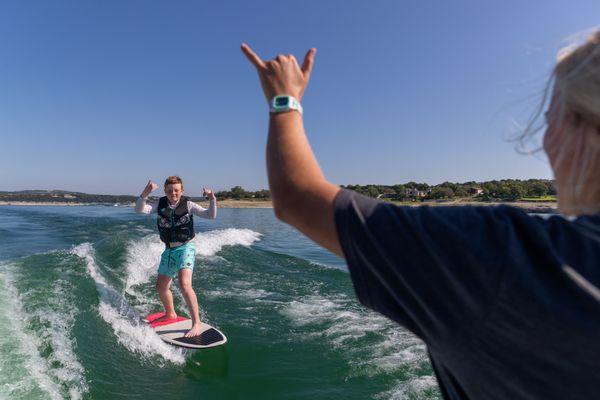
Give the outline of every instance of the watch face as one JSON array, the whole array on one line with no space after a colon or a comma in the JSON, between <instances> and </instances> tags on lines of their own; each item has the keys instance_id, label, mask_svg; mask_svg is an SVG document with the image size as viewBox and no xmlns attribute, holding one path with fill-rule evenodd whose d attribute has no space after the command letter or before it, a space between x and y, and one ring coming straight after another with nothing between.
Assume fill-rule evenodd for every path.
<instances>
[{"instance_id":1,"label":"watch face","mask_svg":"<svg viewBox=\"0 0 600 400\"><path fill-rule=\"evenodd\" d=\"M277 97L275 100L275 106L278 107L287 107L289 104L289 98L287 97Z\"/></svg>"}]
</instances>

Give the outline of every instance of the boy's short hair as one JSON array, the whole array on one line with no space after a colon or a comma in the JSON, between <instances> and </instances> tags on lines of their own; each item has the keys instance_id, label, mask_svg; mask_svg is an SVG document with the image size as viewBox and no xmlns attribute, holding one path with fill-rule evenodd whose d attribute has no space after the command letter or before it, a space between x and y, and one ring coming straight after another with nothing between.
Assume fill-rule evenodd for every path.
<instances>
[{"instance_id":1,"label":"boy's short hair","mask_svg":"<svg viewBox=\"0 0 600 400\"><path fill-rule=\"evenodd\" d=\"M164 185L165 189L168 185L173 184L181 184L182 191L183 189L183 183L182 179L178 176L169 176L165 181Z\"/></svg>"}]
</instances>

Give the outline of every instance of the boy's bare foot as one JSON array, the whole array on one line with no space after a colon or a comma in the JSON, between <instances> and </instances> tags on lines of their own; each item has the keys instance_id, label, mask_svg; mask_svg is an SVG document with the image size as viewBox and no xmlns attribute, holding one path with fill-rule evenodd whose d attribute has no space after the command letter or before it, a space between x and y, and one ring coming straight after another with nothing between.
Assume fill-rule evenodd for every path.
<instances>
[{"instance_id":1,"label":"boy's bare foot","mask_svg":"<svg viewBox=\"0 0 600 400\"><path fill-rule=\"evenodd\" d=\"M195 324L194 324L190 330L185 334L185 337L190 337L197 336L200 334L201 328L201 324L199 323Z\"/></svg>"},{"instance_id":2,"label":"boy's bare foot","mask_svg":"<svg viewBox=\"0 0 600 400\"><path fill-rule=\"evenodd\" d=\"M171 314L169 315L165 314L165 315L152 321L154 323L159 322L163 322L169 320L178 318L176 314Z\"/></svg>"}]
</instances>

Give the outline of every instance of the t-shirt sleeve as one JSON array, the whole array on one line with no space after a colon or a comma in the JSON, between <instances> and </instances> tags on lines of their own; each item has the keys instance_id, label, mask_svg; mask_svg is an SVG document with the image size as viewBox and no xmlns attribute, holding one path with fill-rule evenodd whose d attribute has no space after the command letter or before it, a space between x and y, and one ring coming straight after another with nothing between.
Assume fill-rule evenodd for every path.
<instances>
[{"instance_id":1,"label":"t-shirt sleeve","mask_svg":"<svg viewBox=\"0 0 600 400\"><path fill-rule=\"evenodd\" d=\"M136 200L135 211L139 213L150 214L151 214L155 212L158 206L159 200L156 200L150 203L147 202L147 198L140 197Z\"/></svg>"},{"instance_id":2,"label":"t-shirt sleeve","mask_svg":"<svg viewBox=\"0 0 600 400\"><path fill-rule=\"evenodd\" d=\"M516 234L511 215L515 210L509 207L470 207L466 206L406 207L381 202L343 189L335 200L335 219L338 235L358 298L366 306L391 318L431 344L440 339L445 339L484 319L494 302L500 286L506 261L511 255L506 251L510 240L514 240Z\"/></svg>"}]
</instances>

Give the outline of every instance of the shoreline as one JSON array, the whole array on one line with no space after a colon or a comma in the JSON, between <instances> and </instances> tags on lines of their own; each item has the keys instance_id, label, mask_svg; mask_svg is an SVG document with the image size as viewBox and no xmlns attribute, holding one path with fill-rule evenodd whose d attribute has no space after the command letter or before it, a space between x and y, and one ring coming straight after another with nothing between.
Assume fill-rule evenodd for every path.
<instances>
[{"instance_id":1,"label":"shoreline","mask_svg":"<svg viewBox=\"0 0 600 400\"><path fill-rule=\"evenodd\" d=\"M62 202L58 201L54 202L40 202L18 201L0 201L0 206L71 206L69 207L82 206L129 207L135 207L134 203L121 204L101 203L66 202ZM272 202L270 201L233 200L223 200L217 202L218 208L272 208ZM195 202L203 207L208 208L210 203L206 201Z\"/></svg>"},{"instance_id":2,"label":"shoreline","mask_svg":"<svg viewBox=\"0 0 600 400\"><path fill-rule=\"evenodd\" d=\"M415 207L424 205L431 206L461 206L465 205L476 206L491 206L506 205L516 207L530 213L536 213L553 214L557 213L557 202L513 201L481 202L452 200L454 201L411 202L392 202L392 204ZM133 207L134 203L126 204L92 203L70 202L33 202L11 201L0 201L0 206L104 206L109 207L113 206L124 207ZM218 201L218 208L259 208L264 209L269 208L273 208L271 200L233 200L229 199L227 200ZM196 202L203 207L208 208L208 201Z\"/></svg>"},{"instance_id":3,"label":"shoreline","mask_svg":"<svg viewBox=\"0 0 600 400\"><path fill-rule=\"evenodd\" d=\"M397 202L393 204L413 206L425 205L432 206L497 206L504 205L518 208L528 213L547 214L559 214L558 209L558 202L520 201L496 201L484 202L470 201L450 200L452 201L428 202L415 204L401 203Z\"/></svg>"}]
</instances>

